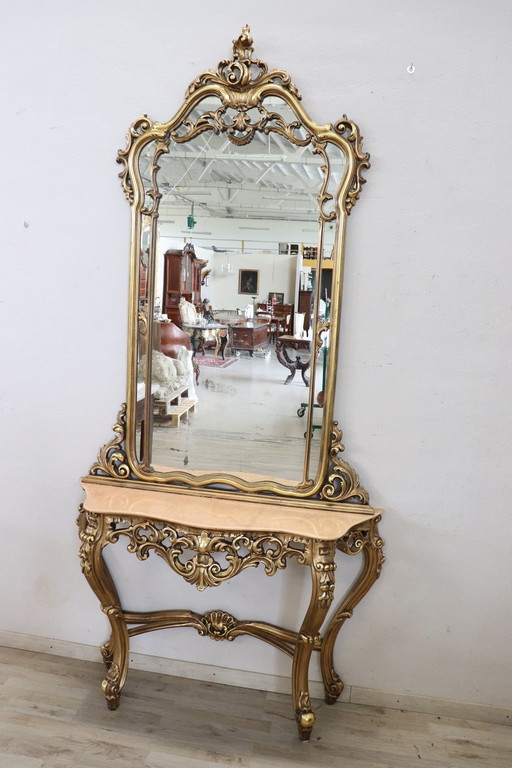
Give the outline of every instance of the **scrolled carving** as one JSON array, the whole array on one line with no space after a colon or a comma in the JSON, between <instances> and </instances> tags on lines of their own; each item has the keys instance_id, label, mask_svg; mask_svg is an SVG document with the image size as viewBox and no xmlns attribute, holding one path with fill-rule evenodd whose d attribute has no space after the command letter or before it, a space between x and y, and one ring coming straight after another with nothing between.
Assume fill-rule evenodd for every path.
<instances>
[{"instance_id":1,"label":"scrolled carving","mask_svg":"<svg viewBox=\"0 0 512 768\"><path fill-rule=\"evenodd\" d=\"M134 201L134 195L133 180L130 175L128 159L133 142L142 135L152 130L155 124L146 114L139 118L131 125L129 133L127 137L127 146L125 150L118 150L117 163L123 165L123 169L119 175L126 198L131 205Z\"/></svg>"},{"instance_id":2,"label":"scrolled carving","mask_svg":"<svg viewBox=\"0 0 512 768\"><path fill-rule=\"evenodd\" d=\"M318 605L323 608L329 607L334 597L335 577L336 565L334 561L334 554L335 550L330 544L320 543L315 543L316 551L313 565L314 569L317 573L317 597Z\"/></svg>"},{"instance_id":3,"label":"scrolled carving","mask_svg":"<svg viewBox=\"0 0 512 768\"><path fill-rule=\"evenodd\" d=\"M89 472L90 475L105 475L117 478L125 479L130 477L131 471L127 461L124 444L126 433L126 403L123 403L118 415L118 421L113 427L113 431L118 434L108 443L103 446L98 453L97 462L93 464Z\"/></svg>"},{"instance_id":4,"label":"scrolled carving","mask_svg":"<svg viewBox=\"0 0 512 768\"><path fill-rule=\"evenodd\" d=\"M82 572L86 575L91 571L91 566L90 555L91 549L99 531L99 516L95 513L90 512L84 509L84 505L80 504L79 509L79 514L76 522L79 528L79 536L81 543L79 554Z\"/></svg>"},{"instance_id":5,"label":"scrolled carving","mask_svg":"<svg viewBox=\"0 0 512 768\"><path fill-rule=\"evenodd\" d=\"M356 168L354 177L352 183L345 201L345 209L348 216L359 198L362 186L367 181L362 176L362 171L371 167L369 154L362 151L362 137L356 124L348 119L345 114L342 119L333 126L334 131L339 135L344 137L352 144L356 161Z\"/></svg>"},{"instance_id":6,"label":"scrolled carving","mask_svg":"<svg viewBox=\"0 0 512 768\"><path fill-rule=\"evenodd\" d=\"M317 324L317 327L315 335L315 347L317 352L322 348L324 341L322 335L330 329L330 322L327 320L323 320Z\"/></svg>"},{"instance_id":7,"label":"scrolled carving","mask_svg":"<svg viewBox=\"0 0 512 768\"><path fill-rule=\"evenodd\" d=\"M311 703L310 696L308 691L300 691L298 698L298 709L302 711L311 710Z\"/></svg>"},{"instance_id":8,"label":"scrolled carving","mask_svg":"<svg viewBox=\"0 0 512 768\"><path fill-rule=\"evenodd\" d=\"M190 120L184 120L178 129L171 131L171 138L177 143L187 142L204 132L210 130L217 134L225 133L230 141L237 146L243 146L251 142L256 132L271 133L277 133L296 145L301 146L307 146L311 141L311 135L307 132L301 135L302 125L297 121L287 122L279 113L271 112L248 95L232 94L228 103L216 110L204 113L194 122ZM254 107L260 115L259 120L248 114L247 110Z\"/></svg>"},{"instance_id":9,"label":"scrolled carving","mask_svg":"<svg viewBox=\"0 0 512 768\"><path fill-rule=\"evenodd\" d=\"M112 646L111 641L107 641L101 646L100 651L104 662L108 670L113 660L113 650Z\"/></svg>"},{"instance_id":10,"label":"scrolled carving","mask_svg":"<svg viewBox=\"0 0 512 768\"><path fill-rule=\"evenodd\" d=\"M118 707L121 689L121 672L119 666L115 663L111 663L107 671L107 674L102 683L102 689L106 699L108 708L113 711Z\"/></svg>"},{"instance_id":11,"label":"scrolled carving","mask_svg":"<svg viewBox=\"0 0 512 768\"><path fill-rule=\"evenodd\" d=\"M330 668L330 680L327 684L325 688L325 696L326 702L330 704L334 704L338 699L344 689L345 685L339 677L334 668Z\"/></svg>"},{"instance_id":12,"label":"scrolled carving","mask_svg":"<svg viewBox=\"0 0 512 768\"><path fill-rule=\"evenodd\" d=\"M385 558L382 552L384 541L380 536L378 532L378 524L381 519L380 514L366 524L361 524L352 529L349 533L341 538L337 543L338 549L348 555L356 555L366 549L374 553L375 562L374 569L377 578L380 574Z\"/></svg>"},{"instance_id":13,"label":"scrolled carving","mask_svg":"<svg viewBox=\"0 0 512 768\"><path fill-rule=\"evenodd\" d=\"M330 460L326 481L320 492L321 498L338 501L344 501L369 504L369 494L360 484L358 475L352 467L338 455L345 449L342 443L342 431L337 427L338 423L333 421L331 432L331 439L329 452Z\"/></svg>"},{"instance_id":14,"label":"scrolled carving","mask_svg":"<svg viewBox=\"0 0 512 768\"><path fill-rule=\"evenodd\" d=\"M325 149L325 142L320 143L313 142L312 153L321 155L324 161L321 169L323 176L322 185L319 193L317 197L320 215L320 219L324 222L334 221L336 217L336 212L334 209L329 211L324 207L329 203L333 203L333 195L327 192L330 178L330 165L329 158Z\"/></svg>"},{"instance_id":15,"label":"scrolled carving","mask_svg":"<svg viewBox=\"0 0 512 768\"><path fill-rule=\"evenodd\" d=\"M141 214L151 217L158 217L158 210L159 202L162 196L158 186L158 171L160 168L158 161L161 155L169 152L169 148L167 143L161 140L156 140L151 164L148 169L150 176L150 183L144 191L146 197L152 201L150 205L144 205L141 209Z\"/></svg>"},{"instance_id":16,"label":"scrolled carving","mask_svg":"<svg viewBox=\"0 0 512 768\"><path fill-rule=\"evenodd\" d=\"M148 320L147 313L143 311L138 311L138 319L139 333L141 337L146 338L148 331Z\"/></svg>"},{"instance_id":17,"label":"scrolled carving","mask_svg":"<svg viewBox=\"0 0 512 768\"><path fill-rule=\"evenodd\" d=\"M172 569L200 590L221 584L234 576L244 569L262 564L267 575L274 575L278 569L284 569L289 558L293 557L301 564L309 562L310 553L305 539L288 535L275 536L271 533L231 533L204 531L189 531L169 524L131 518L130 520L113 522L111 530L107 534L107 540L112 543L117 542L120 536L126 536L129 540L127 549L144 561L152 551L164 559Z\"/></svg>"},{"instance_id":18,"label":"scrolled carving","mask_svg":"<svg viewBox=\"0 0 512 768\"><path fill-rule=\"evenodd\" d=\"M262 88L261 86L276 82L293 94L297 99L301 99L300 93L286 72L282 70L273 70L269 72L267 64L261 60L252 58L254 48L249 26L245 26L240 36L233 43L233 60L223 60L219 63L217 71L209 70L196 78L186 91L186 99L203 87L212 84L238 90Z\"/></svg>"}]
</instances>

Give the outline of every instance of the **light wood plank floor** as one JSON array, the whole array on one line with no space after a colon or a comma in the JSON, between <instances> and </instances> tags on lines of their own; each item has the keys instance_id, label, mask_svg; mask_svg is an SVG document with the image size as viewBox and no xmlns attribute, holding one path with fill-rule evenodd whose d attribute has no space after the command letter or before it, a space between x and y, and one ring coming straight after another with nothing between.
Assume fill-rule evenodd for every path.
<instances>
[{"instance_id":1,"label":"light wood plank floor","mask_svg":"<svg viewBox=\"0 0 512 768\"><path fill-rule=\"evenodd\" d=\"M283 767L378 768L468 768L510 768L512 764L512 729L508 726L460 720L375 707L339 703L330 707L321 702L313 703L318 716L311 742L302 744L296 737L289 697L131 670L117 712L108 712L99 686L104 665L0 647L0 767L7 768L199 768L213 765L246 768Z\"/></svg>"}]
</instances>

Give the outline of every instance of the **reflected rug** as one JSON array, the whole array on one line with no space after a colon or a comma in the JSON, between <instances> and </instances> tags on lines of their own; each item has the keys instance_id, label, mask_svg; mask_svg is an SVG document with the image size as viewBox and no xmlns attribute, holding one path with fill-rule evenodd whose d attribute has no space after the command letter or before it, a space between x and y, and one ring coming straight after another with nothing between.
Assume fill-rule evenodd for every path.
<instances>
[{"instance_id":1,"label":"reflected rug","mask_svg":"<svg viewBox=\"0 0 512 768\"><path fill-rule=\"evenodd\" d=\"M231 357L224 360L219 356L216 360L213 356L208 356L196 355L194 359L199 364L200 368L205 367L220 368L226 368L237 362L238 358L234 357Z\"/></svg>"}]
</instances>

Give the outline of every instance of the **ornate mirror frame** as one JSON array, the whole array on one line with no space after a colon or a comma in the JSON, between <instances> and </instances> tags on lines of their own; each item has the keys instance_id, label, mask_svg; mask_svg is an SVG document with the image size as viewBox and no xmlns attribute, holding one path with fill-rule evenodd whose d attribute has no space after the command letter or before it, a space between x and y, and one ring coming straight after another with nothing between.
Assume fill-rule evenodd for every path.
<instances>
[{"instance_id":1,"label":"ornate mirror frame","mask_svg":"<svg viewBox=\"0 0 512 768\"><path fill-rule=\"evenodd\" d=\"M363 182L362 171L370 167L369 155L362 152L362 139L357 126L345 116L333 124L316 125L303 108L299 92L285 71L268 69L268 65L254 57L249 27L245 27L240 37L233 43L233 59L221 61L216 71L210 70L196 78L187 90L184 102L174 117L165 123L154 122L145 115L131 125L126 149L119 152L118 161L124 166L120 177L131 211L131 238L128 351L127 403L123 404L114 430L117 436L102 448L89 474L105 480L158 485L161 489L226 497L243 494L248 498L259 499L274 495L291 504L307 498L308 505L333 501L369 505L368 493L361 487L357 474L340 455L344 450L341 431L333 417L336 382L347 218L358 199ZM255 480L227 472L158 471L140 456L150 456L150 430L145 431L138 456L136 432L138 346L142 335L151 340L153 332L153 312L141 315L139 307L140 256L142 229L149 221L150 233L149 274L154 270L159 210L158 161L169 149L169 141L182 142L207 130L225 134L236 147L249 143L255 131L275 132L297 146L310 145L314 153L321 155L324 180L317 198L319 215L317 269L321 269L326 224L334 225L332 296L329 319L318 324L312 343L319 350L325 330L330 332L329 361L326 374L319 464L314 477L308 477L308 448L302 482L289 485L270 478ZM345 171L337 188L332 187L329 152L332 148L344 155ZM194 108L209 96L222 101L221 109L203 114L194 124L189 117ZM280 115L265 108L264 100L269 97L280 99L297 118L289 123ZM150 183L143 181L140 170L141 153L154 141ZM152 399L146 397L144 407L144 421L152 424ZM149 280L148 305L154 307L154 281ZM151 365L147 365L146 391L151 392ZM319 293L317 289L315 300L315 318L318 310ZM252 120L256 110L260 119ZM311 421L305 432L310 435ZM312 372L315 357L312 353Z\"/></svg>"}]
</instances>

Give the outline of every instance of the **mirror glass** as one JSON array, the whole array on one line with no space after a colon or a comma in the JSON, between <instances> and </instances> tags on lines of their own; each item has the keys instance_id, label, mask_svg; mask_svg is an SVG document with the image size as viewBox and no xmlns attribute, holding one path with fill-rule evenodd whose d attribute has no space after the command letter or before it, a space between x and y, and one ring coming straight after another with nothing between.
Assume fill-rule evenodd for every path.
<instances>
[{"instance_id":1,"label":"mirror glass","mask_svg":"<svg viewBox=\"0 0 512 768\"><path fill-rule=\"evenodd\" d=\"M342 434L334 415L346 224L365 180L362 173L369 165L357 125L345 116L333 123L317 124L310 118L289 75L254 57L250 28L233 42L233 57L199 75L188 87L183 104L168 122L157 123L144 114L131 125L125 149L118 152L123 189L131 210L129 326L127 398L114 429L116 437L102 449L96 471L122 478L185 488L192 493L248 493L256 502L266 493L296 500L353 500L366 498L353 469L343 458Z\"/></svg>"},{"instance_id":2,"label":"mirror glass","mask_svg":"<svg viewBox=\"0 0 512 768\"><path fill-rule=\"evenodd\" d=\"M223 109L223 120L235 126L242 113L246 125L240 125L240 134L262 117L259 109L228 113L217 98L201 99L167 142L149 141L139 156L139 170L144 188L144 212L158 211L158 216L141 216L140 238L139 291L141 317L149 318L152 354L151 388L153 401L149 465L166 471L215 472L270 478L294 486L316 476L323 426L323 395L329 358L329 332L315 333L328 318L332 296L333 252L336 222L326 222L346 170L343 153L332 144L318 145L282 99L271 97L261 102L266 111L276 115L275 126L287 125L293 142L280 130L254 130L248 142L238 145L226 131L216 131L211 116ZM146 375L147 322L142 322L138 353L138 385L143 385ZM191 349L187 354L180 337L174 338L177 325L189 336ZM326 195L321 218L318 197ZM139 429L138 454L142 453Z\"/></svg>"}]
</instances>

